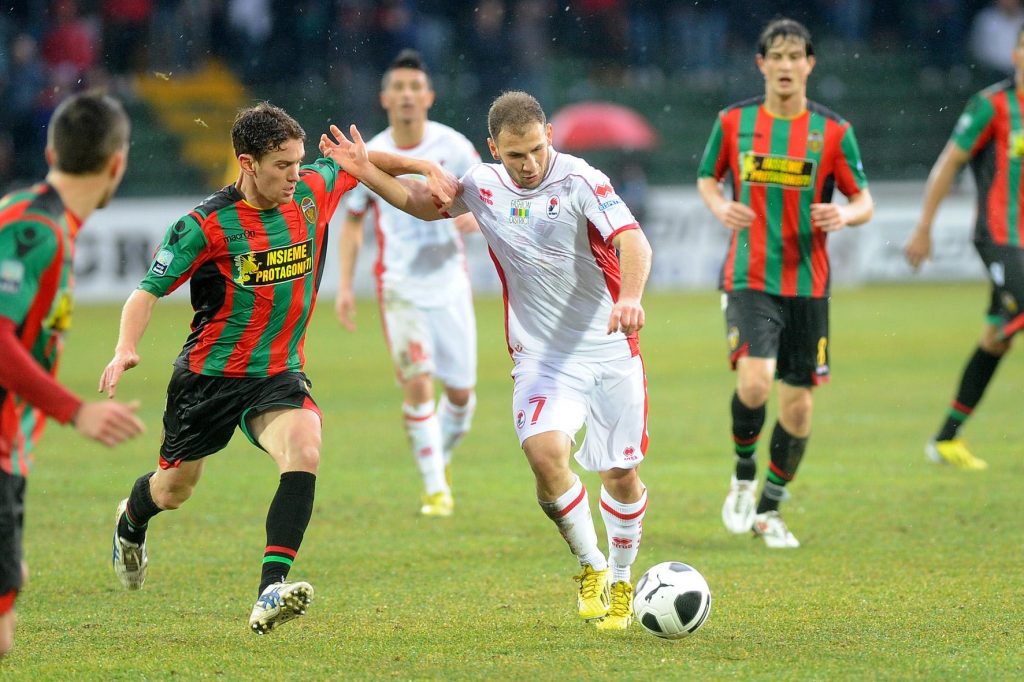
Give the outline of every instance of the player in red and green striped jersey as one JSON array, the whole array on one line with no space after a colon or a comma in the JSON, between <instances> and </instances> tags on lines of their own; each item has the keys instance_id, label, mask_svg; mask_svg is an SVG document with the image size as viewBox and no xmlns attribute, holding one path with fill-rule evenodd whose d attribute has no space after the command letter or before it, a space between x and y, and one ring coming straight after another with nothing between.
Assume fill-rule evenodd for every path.
<instances>
[{"instance_id":1,"label":"player in red and green striped jersey","mask_svg":"<svg viewBox=\"0 0 1024 682\"><path fill-rule=\"evenodd\" d=\"M0 355L5 359L0 365L0 658L13 646L15 625L14 602L27 572L22 559L24 496L32 458L48 416L63 424L71 424L81 433L110 447L142 432L143 425L134 414L136 406L109 401L86 403L55 380L65 332L71 327L73 279L72 264L76 236L86 218L108 203L125 173L130 123L118 101L95 92L67 98L57 107L48 125L46 155L50 168L45 181L23 190L15 191L0 199Z\"/></svg>"},{"instance_id":2,"label":"player in red and green striped jersey","mask_svg":"<svg viewBox=\"0 0 1024 682\"><path fill-rule=\"evenodd\" d=\"M239 112L232 129L232 141L240 166L238 182L215 193L169 228L144 279L125 304L115 354L100 378L100 388L113 395L122 373L139 363L137 348L158 299L189 280L195 317L169 381L158 470L141 476L118 508L113 543L113 567L121 583L130 590L142 588L148 562L145 540L149 520L161 511L180 507L190 496L201 475L206 457L225 447L237 426L275 461L282 476L268 513L261 579L249 626L260 635L303 613L314 592L308 582L286 581L311 516L321 443L321 414L310 394L310 383L303 372L303 345L326 258L328 224L343 194L358 182L329 157L303 166L305 133L296 121L280 108L264 103Z\"/></svg>"},{"instance_id":3,"label":"player in red and green striped jersey","mask_svg":"<svg viewBox=\"0 0 1024 682\"><path fill-rule=\"evenodd\" d=\"M968 470L987 469L987 463L973 455L958 434L962 426L978 405L1002 358L1010 348L1013 336L1024 327L1024 31L1019 32L1013 55L1016 72L1014 78L995 84L972 96L958 121L950 139L931 170L925 189L921 216L904 249L907 260L916 270L931 254L931 227L940 204L947 195L960 169L970 161L977 188L977 211L973 244L986 267L992 287L986 322L977 345L963 370L957 392L939 430L924 450L931 461Z\"/></svg>"},{"instance_id":4,"label":"player in red and green striped jersey","mask_svg":"<svg viewBox=\"0 0 1024 682\"><path fill-rule=\"evenodd\" d=\"M765 95L727 107L718 116L699 167L698 191L713 215L733 233L721 274L730 357L738 376L731 406L736 465L722 513L724 525L735 534L752 530L772 548L798 547L798 543L777 511L804 454L811 428L812 388L829 379L828 318L830 270L826 246L827 233L869 221L874 208L852 126L833 112L806 98L807 80L815 64L811 35L803 25L787 18L770 21L760 36L756 63L765 80ZM765 406L775 377L780 378L778 418L771 437L769 467L761 496L755 508L756 470L755 450L765 419ZM845 206L831 203L836 188L850 200ZM720 183L731 175L732 199L726 198Z\"/></svg>"}]
</instances>

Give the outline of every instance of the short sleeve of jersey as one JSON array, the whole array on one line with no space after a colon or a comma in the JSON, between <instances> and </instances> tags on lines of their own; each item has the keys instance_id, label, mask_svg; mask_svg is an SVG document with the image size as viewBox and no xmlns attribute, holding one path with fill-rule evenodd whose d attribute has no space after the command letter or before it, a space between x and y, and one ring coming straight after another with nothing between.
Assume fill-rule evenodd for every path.
<instances>
[{"instance_id":1,"label":"short sleeve of jersey","mask_svg":"<svg viewBox=\"0 0 1024 682\"><path fill-rule=\"evenodd\" d=\"M180 286L205 259L208 242L202 228L193 213L182 218L169 228L147 272L140 283L139 288L159 297L166 295Z\"/></svg>"},{"instance_id":2,"label":"short sleeve of jersey","mask_svg":"<svg viewBox=\"0 0 1024 682\"><path fill-rule=\"evenodd\" d=\"M0 316L6 317L19 326L23 323L37 294L41 277L51 264L58 251L58 237L48 225L29 220L12 223L0 231Z\"/></svg>"},{"instance_id":3,"label":"short sleeve of jersey","mask_svg":"<svg viewBox=\"0 0 1024 682\"><path fill-rule=\"evenodd\" d=\"M721 113L715 121L711 134L707 142L699 167L698 177L721 179L724 175L729 161L724 151L724 134Z\"/></svg>"},{"instance_id":4,"label":"short sleeve of jersey","mask_svg":"<svg viewBox=\"0 0 1024 682\"><path fill-rule=\"evenodd\" d=\"M574 200L606 242L622 231L639 227L635 218L622 199L618 196L606 175L586 165L584 172L575 180L573 190Z\"/></svg>"},{"instance_id":5,"label":"short sleeve of jersey","mask_svg":"<svg viewBox=\"0 0 1024 682\"><path fill-rule=\"evenodd\" d=\"M453 218L471 212L471 208L468 197L477 195L478 188L472 171L479 166L473 165L462 177L460 181L461 185L461 190L458 196L454 200L452 205L448 210L448 216Z\"/></svg>"},{"instance_id":6,"label":"short sleeve of jersey","mask_svg":"<svg viewBox=\"0 0 1024 682\"><path fill-rule=\"evenodd\" d=\"M840 158L836 165L836 179L838 188L846 197L851 197L862 191L868 184L855 134L852 126L848 126L840 142Z\"/></svg>"},{"instance_id":7,"label":"short sleeve of jersey","mask_svg":"<svg viewBox=\"0 0 1024 682\"><path fill-rule=\"evenodd\" d=\"M357 186L358 182L355 178L341 168L332 158L320 158L311 164L305 165L300 169L300 181L306 184L310 189L323 216L328 220L332 217L337 208L341 198L345 193Z\"/></svg>"},{"instance_id":8,"label":"short sleeve of jersey","mask_svg":"<svg viewBox=\"0 0 1024 682\"><path fill-rule=\"evenodd\" d=\"M955 125L951 139L955 144L963 150L973 154L979 143L986 137L995 114L995 108L990 100L979 92L971 98Z\"/></svg>"}]
</instances>

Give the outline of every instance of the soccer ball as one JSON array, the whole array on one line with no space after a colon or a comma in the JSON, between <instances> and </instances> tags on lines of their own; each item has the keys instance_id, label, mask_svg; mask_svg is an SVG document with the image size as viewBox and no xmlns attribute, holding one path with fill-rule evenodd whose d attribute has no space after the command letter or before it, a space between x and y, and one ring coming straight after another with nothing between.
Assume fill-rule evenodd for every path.
<instances>
[{"instance_id":1,"label":"soccer ball","mask_svg":"<svg viewBox=\"0 0 1024 682\"><path fill-rule=\"evenodd\" d=\"M711 601L711 592L705 579L696 569L682 562L664 562L651 567L636 583L634 602L634 616L648 632L665 639L679 639L691 634L701 627L710 613Z\"/></svg>"}]
</instances>

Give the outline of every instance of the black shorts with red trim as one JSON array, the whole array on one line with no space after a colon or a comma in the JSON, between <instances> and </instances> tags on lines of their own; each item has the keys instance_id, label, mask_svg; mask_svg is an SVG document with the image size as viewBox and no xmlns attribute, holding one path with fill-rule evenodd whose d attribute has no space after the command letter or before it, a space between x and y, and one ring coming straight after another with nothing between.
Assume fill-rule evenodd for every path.
<instances>
[{"instance_id":1,"label":"black shorts with red trim","mask_svg":"<svg viewBox=\"0 0 1024 682\"><path fill-rule=\"evenodd\" d=\"M790 386L807 387L828 382L830 377L829 320L829 298L782 297L755 290L746 289L724 293L724 306L731 364L734 370L739 357L777 358L776 377Z\"/></svg>"},{"instance_id":2,"label":"black shorts with red trim","mask_svg":"<svg viewBox=\"0 0 1024 682\"><path fill-rule=\"evenodd\" d=\"M23 534L24 520L24 505L26 486L26 478L0 470L0 615L8 611L13 604L13 593L22 587Z\"/></svg>"},{"instance_id":3,"label":"black shorts with red trim","mask_svg":"<svg viewBox=\"0 0 1024 682\"><path fill-rule=\"evenodd\" d=\"M986 312L988 321L999 329L1002 338L1009 339L1024 328L1024 248L1015 246L975 243L976 248L985 265L992 286L989 305Z\"/></svg>"},{"instance_id":4,"label":"black shorts with red trim","mask_svg":"<svg viewBox=\"0 0 1024 682\"><path fill-rule=\"evenodd\" d=\"M269 377L236 378L201 375L175 366L168 386L166 407L163 417L163 440L160 450L160 466L165 469L178 466L181 462L198 460L222 449L228 444L237 425L254 445L261 447L249 430L249 420L260 413L276 407L287 407L309 409L321 416L320 410L310 394L311 383L303 372L285 372Z\"/></svg>"}]
</instances>

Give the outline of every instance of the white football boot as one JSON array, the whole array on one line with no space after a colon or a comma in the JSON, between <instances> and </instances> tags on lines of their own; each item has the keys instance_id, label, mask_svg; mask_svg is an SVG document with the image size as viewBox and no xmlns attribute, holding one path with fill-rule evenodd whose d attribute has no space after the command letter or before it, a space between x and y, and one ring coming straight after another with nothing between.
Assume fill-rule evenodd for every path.
<instances>
[{"instance_id":1,"label":"white football boot","mask_svg":"<svg viewBox=\"0 0 1024 682\"><path fill-rule=\"evenodd\" d=\"M755 492L757 484L756 480L739 480L732 476L729 491L722 508L722 520L725 526L731 533L739 534L748 532L753 526L756 507L756 501Z\"/></svg>"},{"instance_id":2,"label":"white football boot","mask_svg":"<svg viewBox=\"0 0 1024 682\"><path fill-rule=\"evenodd\" d=\"M801 544L789 530L777 510L774 510L755 515L752 529L755 535L763 538L768 548L798 548Z\"/></svg>"},{"instance_id":3,"label":"white football boot","mask_svg":"<svg viewBox=\"0 0 1024 682\"><path fill-rule=\"evenodd\" d=\"M121 583L127 590L137 590L141 589L145 581L148 564L148 557L145 540L140 544L130 542L120 537L117 529L121 517L125 512L128 501L126 497L118 506L115 518L115 526L112 545L112 564L114 572Z\"/></svg>"},{"instance_id":4,"label":"white football boot","mask_svg":"<svg viewBox=\"0 0 1024 682\"><path fill-rule=\"evenodd\" d=\"M267 586L261 594L253 608L249 621L250 628L257 634L265 634L279 625L305 614L306 608L310 603L314 592L312 586L305 582L278 582Z\"/></svg>"}]
</instances>

